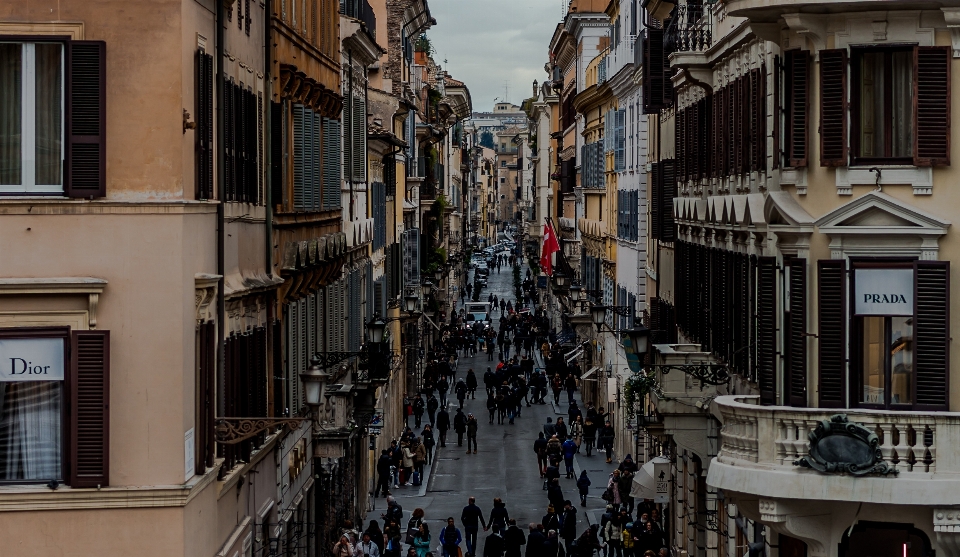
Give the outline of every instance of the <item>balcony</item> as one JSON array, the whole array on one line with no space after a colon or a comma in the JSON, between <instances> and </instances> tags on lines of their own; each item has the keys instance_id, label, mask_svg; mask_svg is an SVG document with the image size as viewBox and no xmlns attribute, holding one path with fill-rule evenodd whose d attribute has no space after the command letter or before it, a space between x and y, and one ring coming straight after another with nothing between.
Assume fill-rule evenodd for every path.
<instances>
[{"instance_id":1,"label":"balcony","mask_svg":"<svg viewBox=\"0 0 960 557\"><path fill-rule=\"evenodd\" d=\"M867 503L882 505L951 505L956 503L956 493L960 493L960 413L944 412L915 412L857 409L828 409L758 406L758 396L719 396L714 400L714 415L719 414L723 424L720 439L720 449L709 470L708 484L727 492L746 495L753 500L760 498ZM838 414L845 414L850 422L860 424L877 435L882 462L893 469L894 473L857 476L849 474L820 472L793 464L800 458L808 455L810 445L809 436L823 422Z\"/></svg>"},{"instance_id":2,"label":"balcony","mask_svg":"<svg viewBox=\"0 0 960 557\"><path fill-rule=\"evenodd\" d=\"M705 6L697 4L686 4L676 6L676 16L671 20L670 25L665 34L665 42L664 49L668 52L701 52L709 49L712 44L713 39L712 10L710 5Z\"/></svg>"},{"instance_id":3,"label":"balcony","mask_svg":"<svg viewBox=\"0 0 960 557\"><path fill-rule=\"evenodd\" d=\"M376 16L368 0L340 0L340 11L341 15L354 18L362 22L366 28L371 37L376 41Z\"/></svg>"}]
</instances>

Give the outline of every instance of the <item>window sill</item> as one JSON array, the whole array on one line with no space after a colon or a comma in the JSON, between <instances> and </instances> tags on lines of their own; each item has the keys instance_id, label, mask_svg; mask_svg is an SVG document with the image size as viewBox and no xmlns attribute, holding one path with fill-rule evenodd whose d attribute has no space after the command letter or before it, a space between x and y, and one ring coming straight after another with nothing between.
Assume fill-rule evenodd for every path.
<instances>
[{"instance_id":1,"label":"window sill","mask_svg":"<svg viewBox=\"0 0 960 557\"><path fill-rule=\"evenodd\" d=\"M875 166L860 166L838 167L836 173L836 185L838 195L852 195L852 187L856 185L863 185L874 186L877 182L877 173L870 168L877 168L881 171L880 186L889 185L912 185L914 195L932 195L933 179L933 167L917 167L910 165L877 165Z\"/></svg>"}]
</instances>

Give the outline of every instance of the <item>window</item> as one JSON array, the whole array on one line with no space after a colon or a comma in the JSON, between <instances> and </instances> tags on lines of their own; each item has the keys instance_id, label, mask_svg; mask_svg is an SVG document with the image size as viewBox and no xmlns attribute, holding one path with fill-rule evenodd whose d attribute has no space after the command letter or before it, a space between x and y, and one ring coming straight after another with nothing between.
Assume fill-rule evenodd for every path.
<instances>
[{"instance_id":1,"label":"window","mask_svg":"<svg viewBox=\"0 0 960 557\"><path fill-rule=\"evenodd\" d=\"M885 317L881 316L866 316L861 318L861 376L863 389L861 397L861 403L879 405L912 404L913 400L914 365L913 350L913 318L900 316Z\"/></svg>"},{"instance_id":2,"label":"window","mask_svg":"<svg viewBox=\"0 0 960 557\"><path fill-rule=\"evenodd\" d=\"M0 191L12 193L60 193L63 189L62 165L64 157L63 140L64 118L64 49L61 43L0 43L0 129Z\"/></svg>"},{"instance_id":3,"label":"window","mask_svg":"<svg viewBox=\"0 0 960 557\"><path fill-rule=\"evenodd\" d=\"M892 162L912 163L914 138L913 103L914 75L913 66L914 52L912 46L907 48L853 49L853 59L855 108L852 112L855 124L854 141L854 155L860 163L882 160Z\"/></svg>"},{"instance_id":4,"label":"window","mask_svg":"<svg viewBox=\"0 0 960 557\"><path fill-rule=\"evenodd\" d=\"M74 487L108 486L108 437L109 333L105 331L71 331L65 327L0 329L0 358L7 363L0 373L0 483L28 483L61 480Z\"/></svg>"}]
</instances>

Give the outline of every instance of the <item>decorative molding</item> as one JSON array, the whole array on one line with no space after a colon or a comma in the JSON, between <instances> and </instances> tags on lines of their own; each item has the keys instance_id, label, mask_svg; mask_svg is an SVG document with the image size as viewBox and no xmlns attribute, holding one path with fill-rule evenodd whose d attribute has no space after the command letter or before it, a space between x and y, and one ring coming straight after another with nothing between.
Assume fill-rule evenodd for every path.
<instances>
[{"instance_id":1,"label":"decorative molding","mask_svg":"<svg viewBox=\"0 0 960 557\"><path fill-rule=\"evenodd\" d=\"M846 414L837 414L819 422L815 430L809 433L809 455L792 462L796 466L810 468L822 473L861 476L874 474L883 475L896 475L900 472L883 459L879 438L876 433L860 424L854 422L850 422Z\"/></svg>"},{"instance_id":2,"label":"decorative molding","mask_svg":"<svg viewBox=\"0 0 960 557\"><path fill-rule=\"evenodd\" d=\"M195 277L195 317L197 324L207 322L216 321L216 305L212 302L216 299L221 275L198 273Z\"/></svg>"},{"instance_id":3,"label":"decorative molding","mask_svg":"<svg viewBox=\"0 0 960 557\"><path fill-rule=\"evenodd\" d=\"M940 9L943 13L946 24L951 34L952 49L954 58L960 58L960 8L952 7L944 7Z\"/></svg>"},{"instance_id":4,"label":"decorative molding","mask_svg":"<svg viewBox=\"0 0 960 557\"><path fill-rule=\"evenodd\" d=\"M914 195L932 195L933 181L933 167L898 166L879 167L881 171L880 186L891 185L912 185ZM838 195L852 195L852 186L857 185L877 185L877 173L867 168L857 167L841 167L836 169L836 186Z\"/></svg>"},{"instance_id":5,"label":"decorative molding","mask_svg":"<svg viewBox=\"0 0 960 557\"><path fill-rule=\"evenodd\" d=\"M947 557L960 557L960 509L946 508L948 509L934 509L933 514L933 524L937 539L938 544Z\"/></svg>"},{"instance_id":6,"label":"decorative molding","mask_svg":"<svg viewBox=\"0 0 960 557\"><path fill-rule=\"evenodd\" d=\"M288 427L292 430L299 429L303 422L312 420L311 416L296 418L217 418L215 422L215 434L217 442L223 444L235 444L255 436L260 433L270 431L282 427Z\"/></svg>"},{"instance_id":7,"label":"decorative molding","mask_svg":"<svg viewBox=\"0 0 960 557\"><path fill-rule=\"evenodd\" d=\"M105 279L90 277L50 277L48 278L0 278L0 295L39 295L62 294L80 294L88 296L87 322L90 329L95 329L97 324L97 313L100 295L108 284Z\"/></svg>"},{"instance_id":8,"label":"decorative molding","mask_svg":"<svg viewBox=\"0 0 960 557\"><path fill-rule=\"evenodd\" d=\"M0 35L30 35L53 36L66 36L73 40L82 40L85 38L84 33L84 22L4 22L0 24Z\"/></svg>"},{"instance_id":9,"label":"decorative molding","mask_svg":"<svg viewBox=\"0 0 960 557\"><path fill-rule=\"evenodd\" d=\"M122 201L80 200L57 197L44 196L43 198L32 198L0 199L0 215L135 215L158 214L215 214L218 201L158 201L154 202Z\"/></svg>"}]
</instances>

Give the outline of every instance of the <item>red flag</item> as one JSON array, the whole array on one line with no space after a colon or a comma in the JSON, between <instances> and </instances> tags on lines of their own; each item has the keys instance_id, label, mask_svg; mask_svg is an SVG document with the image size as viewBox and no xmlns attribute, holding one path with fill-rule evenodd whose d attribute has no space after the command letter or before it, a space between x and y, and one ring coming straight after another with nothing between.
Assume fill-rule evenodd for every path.
<instances>
[{"instance_id":1,"label":"red flag","mask_svg":"<svg viewBox=\"0 0 960 557\"><path fill-rule=\"evenodd\" d=\"M553 272L552 263L552 255L560 250L559 244L554 229L548 220L543 229L543 241L540 262L540 267L548 276L552 276Z\"/></svg>"}]
</instances>

